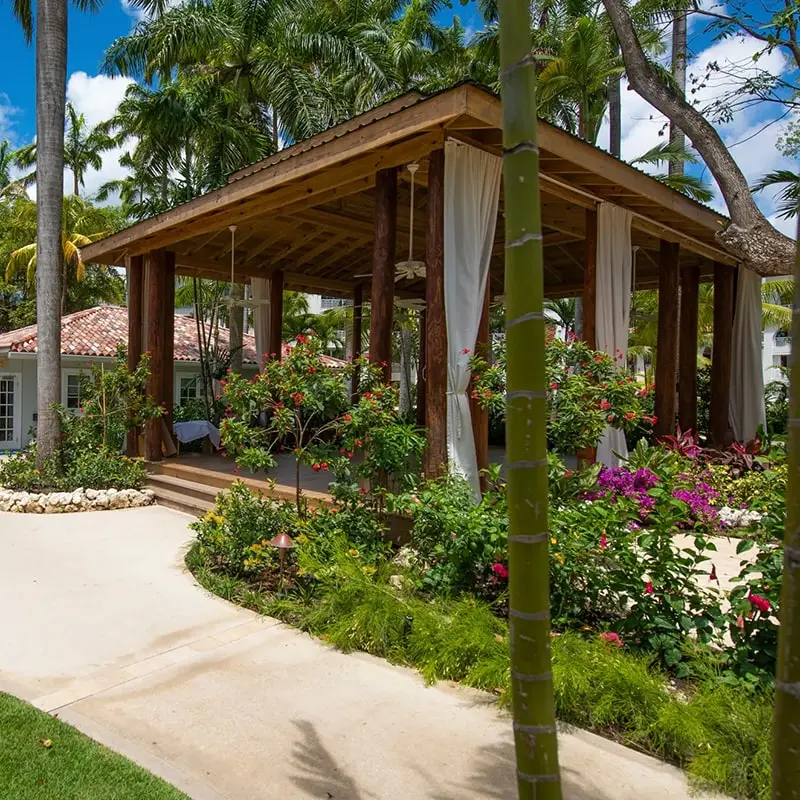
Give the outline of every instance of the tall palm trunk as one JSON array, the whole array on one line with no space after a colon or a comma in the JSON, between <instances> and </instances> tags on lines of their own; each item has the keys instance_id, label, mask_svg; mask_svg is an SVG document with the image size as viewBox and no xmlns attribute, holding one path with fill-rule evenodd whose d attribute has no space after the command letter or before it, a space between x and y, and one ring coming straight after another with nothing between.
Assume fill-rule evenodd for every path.
<instances>
[{"instance_id":1,"label":"tall palm trunk","mask_svg":"<svg viewBox=\"0 0 800 800\"><path fill-rule=\"evenodd\" d=\"M790 499L787 506L784 542L783 579L781 601L781 623L779 633L776 679L776 701L773 746L772 795L774 799L795 797L800 783L800 760L797 755L800 750L800 501ZM788 460L789 464L787 498L794 498L800 493L800 360L795 347L792 354L789 425ZM795 286L792 329L793 341L800 342L800 224L799 220L795 269Z\"/></svg>"},{"instance_id":2,"label":"tall palm trunk","mask_svg":"<svg viewBox=\"0 0 800 800\"><path fill-rule=\"evenodd\" d=\"M59 418L53 407L60 399L61 382L60 353L61 348L62 250L63 160L66 87L67 15L67 0L38 0L36 14L37 213L37 267L36 271L38 342L37 378L37 461L39 466L57 451L60 438Z\"/></svg>"},{"instance_id":3,"label":"tall palm trunk","mask_svg":"<svg viewBox=\"0 0 800 800\"><path fill-rule=\"evenodd\" d=\"M79 173L75 170L73 170L73 193L75 197L79 196L80 192L80 178Z\"/></svg>"},{"instance_id":4,"label":"tall palm trunk","mask_svg":"<svg viewBox=\"0 0 800 800\"><path fill-rule=\"evenodd\" d=\"M682 96L685 95L686 85L687 20L686 11L675 11L673 21L671 60L671 68L672 74ZM670 122L669 135L670 143L681 147L685 146L685 137L682 131L674 122ZM684 171L684 163L680 160L669 160L668 165L668 175L678 174L682 175Z\"/></svg>"},{"instance_id":5,"label":"tall palm trunk","mask_svg":"<svg viewBox=\"0 0 800 800\"><path fill-rule=\"evenodd\" d=\"M621 158L621 78L617 76L611 78L609 82L608 89L609 129L609 152L617 158ZM614 47L615 54L618 58L619 52L619 47L617 43Z\"/></svg>"},{"instance_id":6,"label":"tall palm trunk","mask_svg":"<svg viewBox=\"0 0 800 800\"><path fill-rule=\"evenodd\" d=\"M509 537L509 606L512 694L519 797L523 800L561 800L550 649L550 612L548 554L548 479L546 449L546 415L543 294L543 260L539 182L539 157L536 142L535 72L531 56L530 14L528 0L499 0L500 62L502 78L505 215L505 279L507 364L507 420Z\"/></svg>"}]
</instances>

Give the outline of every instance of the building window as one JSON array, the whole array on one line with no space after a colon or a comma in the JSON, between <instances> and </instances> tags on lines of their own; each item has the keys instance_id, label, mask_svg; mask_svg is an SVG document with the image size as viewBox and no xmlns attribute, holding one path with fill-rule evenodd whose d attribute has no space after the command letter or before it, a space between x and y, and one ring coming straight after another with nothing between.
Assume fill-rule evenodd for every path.
<instances>
[{"instance_id":1,"label":"building window","mask_svg":"<svg viewBox=\"0 0 800 800\"><path fill-rule=\"evenodd\" d=\"M190 377L180 377L179 382L179 393L178 402L179 406L183 406L190 402L198 398L199 376L192 376Z\"/></svg>"},{"instance_id":2,"label":"building window","mask_svg":"<svg viewBox=\"0 0 800 800\"><path fill-rule=\"evenodd\" d=\"M66 375L65 398L65 404L67 409L74 410L79 410L81 406L80 397L80 375L76 373Z\"/></svg>"}]
</instances>

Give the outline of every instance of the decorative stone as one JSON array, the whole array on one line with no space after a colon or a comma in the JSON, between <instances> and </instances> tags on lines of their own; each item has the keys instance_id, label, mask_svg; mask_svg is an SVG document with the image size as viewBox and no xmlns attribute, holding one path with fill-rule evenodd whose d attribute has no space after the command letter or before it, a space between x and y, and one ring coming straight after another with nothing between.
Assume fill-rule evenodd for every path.
<instances>
[{"instance_id":1,"label":"decorative stone","mask_svg":"<svg viewBox=\"0 0 800 800\"><path fill-rule=\"evenodd\" d=\"M155 499L153 491L149 489L138 490L134 489L112 489L102 490L78 488L70 492L39 493L23 491L18 492L0 487L0 512L27 513L37 514L46 513L60 513L141 507L152 504Z\"/></svg>"}]
</instances>

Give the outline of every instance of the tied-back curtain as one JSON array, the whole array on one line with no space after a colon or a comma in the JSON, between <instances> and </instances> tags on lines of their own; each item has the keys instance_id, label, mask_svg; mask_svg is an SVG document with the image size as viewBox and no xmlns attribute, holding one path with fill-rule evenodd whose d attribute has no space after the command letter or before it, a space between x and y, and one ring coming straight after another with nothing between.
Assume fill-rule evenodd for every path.
<instances>
[{"instance_id":1,"label":"tied-back curtain","mask_svg":"<svg viewBox=\"0 0 800 800\"><path fill-rule=\"evenodd\" d=\"M740 266L738 272L736 302L733 331L729 418L735 439L739 441L748 441L755 438L759 424L766 427L761 344L762 325L761 279L759 274Z\"/></svg>"},{"instance_id":2,"label":"tied-back curtain","mask_svg":"<svg viewBox=\"0 0 800 800\"><path fill-rule=\"evenodd\" d=\"M467 391L470 379L469 360L475 346L486 287L497 219L501 173L501 158L456 141L446 141L445 147L444 216L444 260L445 308L448 346L447 434L448 458L453 469L467 479L478 497L479 479Z\"/></svg>"},{"instance_id":3,"label":"tied-back curtain","mask_svg":"<svg viewBox=\"0 0 800 800\"><path fill-rule=\"evenodd\" d=\"M601 203L598 209L597 229L596 280L596 335L597 349L606 353L620 365L626 364L630 321L631 281L632 269L631 226L632 215L630 211L609 203ZM610 467L620 466L620 459L616 454L627 457L627 449L624 432L609 426L605 430L597 449L597 460Z\"/></svg>"},{"instance_id":4,"label":"tied-back curtain","mask_svg":"<svg viewBox=\"0 0 800 800\"><path fill-rule=\"evenodd\" d=\"M269 344L269 333L270 306L267 302L255 304L253 315L254 332L257 355L260 363L263 354L267 352ZM265 278L251 278L252 297L256 301L268 301L270 294L270 280Z\"/></svg>"}]
</instances>

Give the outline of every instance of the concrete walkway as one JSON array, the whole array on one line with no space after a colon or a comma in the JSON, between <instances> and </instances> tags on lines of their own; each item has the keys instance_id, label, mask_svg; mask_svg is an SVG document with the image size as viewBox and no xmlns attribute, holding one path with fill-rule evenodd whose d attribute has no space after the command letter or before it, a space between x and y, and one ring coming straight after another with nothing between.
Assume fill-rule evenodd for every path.
<instances>
[{"instance_id":1,"label":"concrete walkway","mask_svg":"<svg viewBox=\"0 0 800 800\"><path fill-rule=\"evenodd\" d=\"M189 536L187 517L160 507L146 509L45 516L0 514L0 688L30 700L177 785L193 798L367 800L510 800L515 797L511 724L483 695L448 686L427 687L415 673L363 655L338 653L305 635L213 597L197 586L182 563ZM584 732L564 732L560 739L565 796L574 800L633 800L690 797L681 771Z\"/></svg>"}]
</instances>

